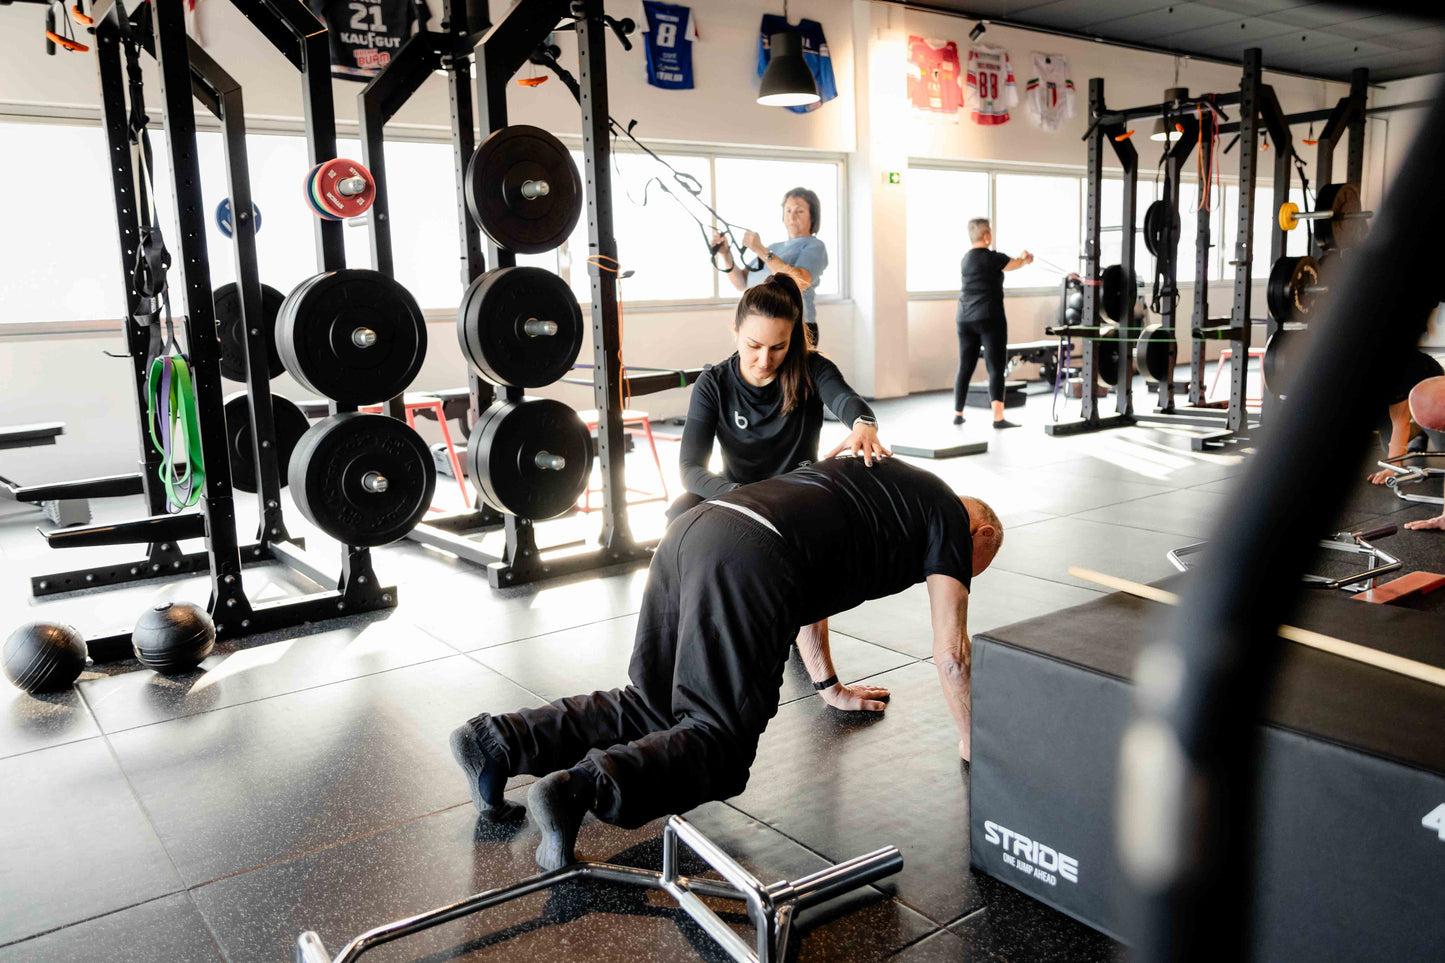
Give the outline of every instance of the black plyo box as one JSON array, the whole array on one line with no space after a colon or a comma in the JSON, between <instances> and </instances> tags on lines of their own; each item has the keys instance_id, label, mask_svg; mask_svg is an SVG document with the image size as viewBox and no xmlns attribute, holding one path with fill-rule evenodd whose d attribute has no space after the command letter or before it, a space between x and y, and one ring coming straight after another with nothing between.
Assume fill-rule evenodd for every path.
<instances>
[{"instance_id":1,"label":"black plyo box","mask_svg":"<svg viewBox=\"0 0 1445 963\"><path fill-rule=\"evenodd\" d=\"M1282 670L1262 722L1254 881L1253 957L1262 960L1445 960L1445 689L1291 643L1285 643ZM1126 943L1131 937L1130 892L1115 854L1114 812L1119 742L1132 710L1132 668L1139 652L1166 624L1164 607L1120 594L974 636L970 786L970 841L973 866ZM1293 623L1433 665L1445 665L1445 626L1433 615L1316 593Z\"/></svg>"}]
</instances>

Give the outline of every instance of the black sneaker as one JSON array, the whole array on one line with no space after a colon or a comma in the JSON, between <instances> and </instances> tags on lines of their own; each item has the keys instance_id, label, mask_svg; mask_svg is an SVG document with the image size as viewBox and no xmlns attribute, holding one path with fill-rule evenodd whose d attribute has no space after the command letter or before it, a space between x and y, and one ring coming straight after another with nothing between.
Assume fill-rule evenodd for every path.
<instances>
[{"instance_id":1,"label":"black sneaker","mask_svg":"<svg viewBox=\"0 0 1445 963\"><path fill-rule=\"evenodd\" d=\"M1003 429L1019 427L1019 425L1003 419L993 421L993 427L996 429Z\"/></svg>"},{"instance_id":2,"label":"black sneaker","mask_svg":"<svg viewBox=\"0 0 1445 963\"><path fill-rule=\"evenodd\" d=\"M956 414L953 418L952 424L955 426L963 424L965 420L961 414Z\"/></svg>"}]
</instances>

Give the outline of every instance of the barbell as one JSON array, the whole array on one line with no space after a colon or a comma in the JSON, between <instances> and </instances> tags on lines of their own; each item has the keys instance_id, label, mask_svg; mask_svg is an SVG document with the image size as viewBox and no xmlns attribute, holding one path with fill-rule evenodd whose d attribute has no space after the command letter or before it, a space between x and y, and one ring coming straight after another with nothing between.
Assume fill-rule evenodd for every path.
<instances>
[{"instance_id":1,"label":"barbell","mask_svg":"<svg viewBox=\"0 0 1445 963\"><path fill-rule=\"evenodd\" d=\"M1302 220L1318 222L1315 228L1316 237L1321 248L1353 247L1362 241L1368 229L1367 220L1373 216L1373 211L1362 211L1359 191L1352 183L1323 185L1316 197L1316 211L1304 213L1294 202L1287 202L1280 208L1278 219L1280 227L1286 231L1293 231Z\"/></svg>"}]
</instances>

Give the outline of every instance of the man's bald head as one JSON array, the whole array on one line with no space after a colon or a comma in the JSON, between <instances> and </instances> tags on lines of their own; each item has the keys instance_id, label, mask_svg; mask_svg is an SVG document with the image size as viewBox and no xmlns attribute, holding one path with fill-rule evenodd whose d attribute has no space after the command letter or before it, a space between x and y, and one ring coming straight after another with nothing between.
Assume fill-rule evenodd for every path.
<instances>
[{"instance_id":1,"label":"man's bald head","mask_svg":"<svg viewBox=\"0 0 1445 963\"><path fill-rule=\"evenodd\" d=\"M978 499L967 496L961 496L961 500L970 517L970 532L973 542L973 551L972 574L976 576L986 569L993 560L1002 544L1003 538L1003 525L994 510L986 503Z\"/></svg>"},{"instance_id":2,"label":"man's bald head","mask_svg":"<svg viewBox=\"0 0 1445 963\"><path fill-rule=\"evenodd\" d=\"M1426 379L1418 383L1410 393L1409 402L1412 419L1423 428L1434 431L1445 431L1445 376Z\"/></svg>"}]
</instances>

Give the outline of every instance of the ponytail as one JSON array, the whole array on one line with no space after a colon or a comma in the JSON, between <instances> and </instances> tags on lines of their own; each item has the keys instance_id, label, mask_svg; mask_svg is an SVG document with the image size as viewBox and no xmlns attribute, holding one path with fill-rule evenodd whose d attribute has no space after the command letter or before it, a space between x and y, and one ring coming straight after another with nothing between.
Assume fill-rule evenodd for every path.
<instances>
[{"instance_id":1,"label":"ponytail","mask_svg":"<svg viewBox=\"0 0 1445 963\"><path fill-rule=\"evenodd\" d=\"M746 290L738 304L733 330L738 330L747 316L752 314L792 321L789 347L777 375L782 393L782 410L785 415L810 396L813 387L808 372L808 354L816 350L810 339L810 333L803 322L803 302L802 293L794 279L784 274L772 274L765 281Z\"/></svg>"}]
</instances>

